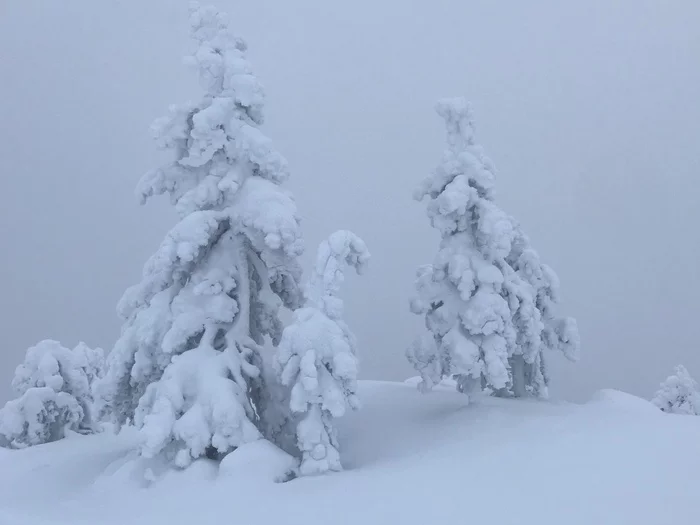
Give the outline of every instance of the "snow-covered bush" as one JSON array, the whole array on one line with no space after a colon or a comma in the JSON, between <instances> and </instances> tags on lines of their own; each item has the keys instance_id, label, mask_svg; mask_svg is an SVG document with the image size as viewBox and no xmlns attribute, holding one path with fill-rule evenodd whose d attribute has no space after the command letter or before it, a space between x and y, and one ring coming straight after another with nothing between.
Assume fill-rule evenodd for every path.
<instances>
[{"instance_id":1,"label":"snow-covered bush","mask_svg":"<svg viewBox=\"0 0 700 525\"><path fill-rule=\"evenodd\" d=\"M421 267L417 273L416 296L411 303L412 312L425 316L428 333L418 338L407 351L408 359L422 376L421 389L429 389L446 377L454 376L460 391L467 393L483 389L502 395L546 397L548 380L544 360L544 349L557 349L570 359L577 359L579 340L575 320L557 316L558 280L552 269L542 263L516 221L497 207L494 201L494 166L475 142L471 111L465 100L458 98L439 101L436 112L446 121L448 147L438 167L421 185L415 195L418 200L428 198L427 210L432 226L439 230L442 238L439 250L432 265Z\"/></svg>"},{"instance_id":2,"label":"snow-covered bush","mask_svg":"<svg viewBox=\"0 0 700 525\"><path fill-rule=\"evenodd\" d=\"M87 433L96 430L92 414L93 395L91 389L92 381L101 375L104 357L101 349L91 349L81 342L74 350L66 349L58 341L44 340L27 350L24 363L17 367L12 384L13 389L20 397L7 403L0 411L0 437L6 446L18 448L54 441L64 437L66 428L76 432Z\"/></svg>"},{"instance_id":3,"label":"snow-covered bush","mask_svg":"<svg viewBox=\"0 0 700 525\"><path fill-rule=\"evenodd\" d=\"M663 411L669 413L691 415L700 415L700 391L697 384L684 366L678 365L675 369L675 374L668 377L660 386L660 388L652 399L652 403L658 407Z\"/></svg>"},{"instance_id":4,"label":"snow-covered bush","mask_svg":"<svg viewBox=\"0 0 700 525\"><path fill-rule=\"evenodd\" d=\"M302 454L300 473L305 475L342 470L333 419L344 415L347 406L355 410L359 405L356 393L358 367L355 338L342 318L343 302L338 296L340 286L344 279L344 264L361 273L369 259L369 253L363 241L350 231L338 231L331 235L319 248L313 275L306 289L306 303L295 312L293 322L284 330L275 363L282 384L291 387L290 407L294 413L300 414L297 430L298 446Z\"/></svg>"},{"instance_id":5,"label":"snow-covered bush","mask_svg":"<svg viewBox=\"0 0 700 525\"><path fill-rule=\"evenodd\" d=\"M197 70L204 94L198 102L171 107L169 115L153 124L157 142L172 155L172 161L142 177L137 192L143 202L156 195L168 194L180 219L145 266L141 282L126 291L117 309L124 320L122 334L108 358L108 373L100 385L102 408L119 425L132 419L145 435L144 457L164 453L182 467L203 454L223 454L240 445L259 438L267 427L264 419L269 398L263 375L261 349L268 336L276 345L282 335L279 307L297 308L300 302L298 257L303 249L295 201L280 185L288 178L287 163L259 128L263 121L263 90L245 57L246 44L229 31L227 19L214 8L193 5L190 10L191 34L196 46L189 63Z\"/></svg>"}]
</instances>

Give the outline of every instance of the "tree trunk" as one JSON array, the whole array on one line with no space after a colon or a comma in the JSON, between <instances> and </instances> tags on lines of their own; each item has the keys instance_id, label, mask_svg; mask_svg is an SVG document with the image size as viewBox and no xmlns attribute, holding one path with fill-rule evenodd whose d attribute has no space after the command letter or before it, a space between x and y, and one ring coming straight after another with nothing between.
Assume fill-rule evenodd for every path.
<instances>
[{"instance_id":1,"label":"tree trunk","mask_svg":"<svg viewBox=\"0 0 700 525\"><path fill-rule=\"evenodd\" d=\"M513 355L509 360L511 370L512 382L512 389L514 397L527 397L526 381L527 383L525 369L527 366L522 355Z\"/></svg>"}]
</instances>

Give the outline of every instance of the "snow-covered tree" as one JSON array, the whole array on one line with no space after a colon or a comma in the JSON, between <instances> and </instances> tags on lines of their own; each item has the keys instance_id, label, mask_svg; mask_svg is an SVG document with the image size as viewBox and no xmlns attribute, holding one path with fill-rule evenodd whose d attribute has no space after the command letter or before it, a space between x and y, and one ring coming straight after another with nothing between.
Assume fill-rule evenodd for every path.
<instances>
[{"instance_id":1,"label":"snow-covered tree","mask_svg":"<svg viewBox=\"0 0 700 525\"><path fill-rule=\"evenodd\" d=\"M669 413L691 415L700 415L700 391L697 384L684 366L678 365L675 369L675 373L667 378L662 384L651 402L663 411Z\"/></svg>"},{"instance_id":2,"label":"snow-covered tree","mask_svg":"<svg viewBox=\"0 0 700 525\"><path fill-rule=\"evenodd\" d=\"M579 339L575 320L557 316L558 280L552 269L542 263L516 221L494 203L494 166L475 142L471 111L464 98L440 100L436 109L446 124L448 146L437 169L424 181L415 194L417 200L428 198L428 215L432 224L441 234L440 248L433 264L421 267L417 273L416 296L411 303L412 312L425 316L428 333L419 337L407 351L408 358L423 378L419 388L426 391L446 377L455 377L459 391L469 393L483 389L499 395L546 397L548 380L544 360L544 349L556 349L572 360L578 356Z\"/></svg>"},{"instance_id":3,"label":"snow-covered tree","mask_svg":"<svg viewBox=\"0 0 700 525\"><path fill-rule=\"evenodd\" d=\"M320 245L312 278L306 288L306 300L304 306L295 312L293 321L284 331L275 362L281 383L291 388L290 409L301 416L297 428L297 443L302 455L300 474L307 475L342 470L333 419L342 416L348 407L355 410L359 405L356 392L358 367L355 338L343 320L343 301L337 296L344 277L344 264L361 273L369 259L369 253L363 241L350 231L337 231Z\"/></svg>"},{"instance_id":4,"label":"snow-covered tree","mask_svg":"<svg viewBox=\"0 0 700 525\"><path fill-rule=\"evenodd\" d=\"M79 361L86 375L92 391L99 380L104 376L105 370L105 351L101 348L91 348L83 342L79 342L77 346L73 349L73 353ZM94 392L91 392L91 397L94 398Z\"/></svg>"},{"instance_id":5,"label":"snow-covered tree","mask_svg":"<svg viewBox=\"0 0 700 525\"><path fill-rule=\"evenodd\" d=\"M95 430L92 414L93 395L91 389L92 381L100 375L104 357L101 349L91 349L81 342L74 350L66 349L58 341L44 340L27 350L24 363L17 367L12 384L13 389L20 397L7 403L0 411L0 438L5 445L15 448L19 448L54 441L64 437L66 429L82 433L89 433Z\"/></svg>"},{"instance_id":6,"label":"snow-covered tree","mask_svg":"<svg viewBox=\"0 0 700 525\"><path fill-rule=\"evenodd\" d=\"M100 386L103 408L119 425L131 420L146 434L142 454L149 457L163 452L182 467L203 454L227 452L241 444L259 438L265 425L266 388L263 381L261 347L268 336L276 345L283 329L277 313L282 305L295 309L300 302L299 281L301 274L298 258L303 249L296 206L291 195L280 186L288 177L287 163L259 128L263 121L263 91L245 56L246 44L229 31L227 17L213 8L193 5L190 12L191 34L196 46L189 63L197 70L204 94L198 102L171 107L169 115L155 122L154 131L158 144L172 155L172 161L144 175L136 191L143 202L156 195L168 194L180 219L145 266L141 282L126 291L117 309L125 321L122 333L108 359L108 373Z\"/></svg>"}]
</instances>

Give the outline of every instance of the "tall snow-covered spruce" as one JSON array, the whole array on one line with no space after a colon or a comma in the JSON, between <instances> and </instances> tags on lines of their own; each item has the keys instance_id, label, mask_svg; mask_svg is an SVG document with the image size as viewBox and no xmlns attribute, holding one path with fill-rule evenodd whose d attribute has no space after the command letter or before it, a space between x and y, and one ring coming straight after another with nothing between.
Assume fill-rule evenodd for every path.
<instances>
[{"instance_id":1,"label":"tall snow-covered spruce","mask_svg":"<svg viewBox=\"0 0 700 525\"><path fill-rule=\"evenodd\" d=\"M560 351L573 361L578 357L579 339L575 320L557 315L558 281L553 270L541 262L517 222L494 203L494 166L475 142L471 110L463 98L441 100L435 108L446 124L448 147L432 176L426 178L415 194L417 200L428 199L427 212L432 225L441 233L440 247L432 265L421 267L417 273L416 295L411 302L411 311L424 316L428 333L416 340L407 352L407 357L422 377L421 390L428 390L446 377L455 377L459 390L468 394L482 390L503 396L546 396L548 380L544 353L547 348Z\"/></svg>"},{"instance_id":2,"label":"tall snow-covered spruce","mask_svg":"<svg viewBox=\"0 0 700 525\"><path fill-rule=\"evenodd\" d=\"M357 394L357 379L358 365L355 347L355 338L342 318L343 302L338 296L340 286L344 279L343 265L348 265L361 274L369 259L369 253L363 241L350 231L338 231L331 235L319 248L313 275L306 288L305 306L295 312L293 322L284 331L275 362L281 383L291 388L290 409L301 416L297 428L297 443L302 455L300 474L307 475L342 470L333 419L342 416L348 407L355 410L359 405Z\"/></svg>"},{"instance_id":3,"label":"tall snow-covered spruce","mask_svg":"<svg viewBox=\"0 0 700 525\"><path fill-rule=\"evenodd\" d=\"M298 258L303 249L296 207L292 196L280 186L288 177L287 163L259 128L263 121L263 91L246 58L246 44L230 32L226 16L209 7L191 6L191 35L197 47L188 62L197 70L204 94L198 102L171 107L169 115L155 122L153 129L159 145L172 154L172 161L144 175L136 191L143 202L156 195L167 194L180 219L145 265L141 282L126 291L117 309L125 322L121 336L108 358L108 373L100 388L104 409L120 425L132 419L146 438L140 452L147 458L161 453L183 467L202 455L222 455L242 444L265 436L268 389L264 380L262 350L268 336L277 345L283 329L278 314L281 306L296 308L300 303Z\"/></svg>"}]
</instances>

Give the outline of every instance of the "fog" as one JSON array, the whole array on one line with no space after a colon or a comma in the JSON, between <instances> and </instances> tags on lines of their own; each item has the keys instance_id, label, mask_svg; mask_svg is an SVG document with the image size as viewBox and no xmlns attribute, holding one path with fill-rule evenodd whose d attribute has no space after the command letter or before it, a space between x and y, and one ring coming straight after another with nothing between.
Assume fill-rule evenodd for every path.
<instances>
[{"instance_id":1,"label":"fog","mask_svg":"<svg viewBox=\"0 0 700 525\"><path fill-rule=\"evenodd\" d=\"M265 130L289 161L293 175L290 183L303 217L308 264L318 243L336 228L349 228L365 239L374 257L366 275L346 282L346 319L358 336L363 377L399 380L412 375L403 351L423 324L407 310L416 268L433 259L438 243L421 204L411 200L414 187L439 162L444 136L432 106L438 97L464 95L474 104L478 139L498 167L498 203L520 221L541 255L560 275L565 311L579 320L583 359L575 365L552 359L553 393L577 401L606 386L648 397L678 362L700 379L697 311L700 289L698 220L700 187L700 5L697 1L604 0L571 2L360 0L339 3L319 0L218 0L250 47L249 57L268 94ZM198 96L195 75L181 64L187 49L187 1L141 0L18 0L0 5L0 158L3 184L0 211L0 329L0 402L9 397L12 373L27 347L43 338L55 338L72 347L79 341L110 349L121 329L115 306L125 288L138 281L142 266L175 220L166 200L139 207L133 190L141 174L162 160L149 136L149 124L172 104Z\"/></svg>"}]
</instances>

